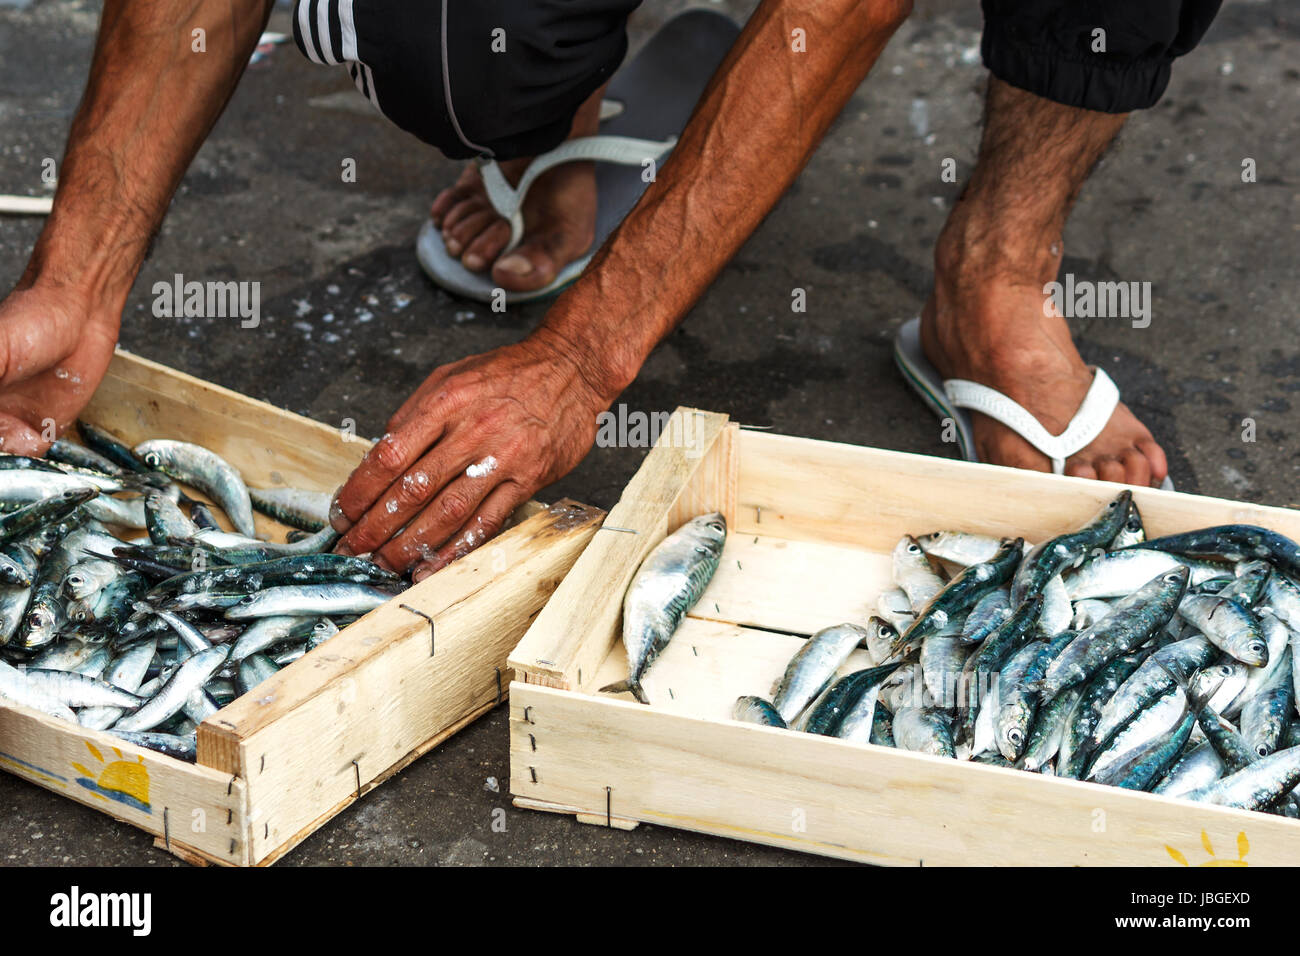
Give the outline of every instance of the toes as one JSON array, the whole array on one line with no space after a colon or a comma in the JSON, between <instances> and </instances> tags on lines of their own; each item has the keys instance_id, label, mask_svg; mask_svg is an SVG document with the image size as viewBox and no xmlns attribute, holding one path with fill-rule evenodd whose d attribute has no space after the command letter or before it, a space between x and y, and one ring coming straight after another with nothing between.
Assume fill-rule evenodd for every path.
<instances>
[{"instance_id":1,"label":"toes","mask_svg":"<svg viewBox=\"0 0 1300 956\"><path fill-rule=\"evenodd\" d=\"M1068 461L1065 468L1065 474L1070 476L1094 480L1099 477L1098 472L1090 461Z\"/></svg>"},{"instance_id":2,"label":"toes","mask_svg":"<svg viewBox=\"0 0 1300 956\"><path fill-rule=\"evenodd\" d=\"M1121 459L1125 475L1124 479L1126 483L1142 487L1148 487L1151 483L1151 477L1150 464L1145 454L1136 447L1124 453Z\"/></svg>"},{"instance_id":3,"label":"toes","mask_svg":"<svg viewBox=\"0 0 1300 956\"><path fill-rule=\"evenodd\" d=\"M454 186L443 190L436 196L431 206L430 215L435 225L441 228L443 219L447 213L461 197L459 188Z\"/></svg>"},{"instance_id":4,"label":"toes","mask_svg":"<svg viewBox=\"0 0 1300 956\"><path fill-rule=\"evenodd\" d=\"M1162 448L1152 439L1146 439L1136 443L1138 449L1148 462L1149 472L1149 484L1153 486L1160 486L1168 474L1167 460Z\"/></svg>"},{"instance_id":5,"label":"toes","mask_svg":"<svg viewBox=\"0 0 1300 956\"><path fill-rule=\"evenodd\" d=\"M494 211L490 209L480 209L461 218L451 227L444 227L444 242L449 253L454 256L460 256L475 239L490 225L499 218Z\"/></svg>"},{"instance_id":6,"label":"toes","mask_svg":"<svg viewBox=\"0 0 1300 956\"><path fill-rule=\"evenodd\" d=\"M1098 478L1103 481L1121 483L1125 482L1125 467L1117 458L1104 458L1096 461L1095 466Z\"/></svg>"},{"instance_id":7,"label":"toes","mask_svg":"<svg viewBox=\"0 0 1300 956\"><path fill-rule=\"evenodd\" d=\"M462 262L467 269L477 272L483 271L489 263L496 259L509 242L511 234L511 229L504 219L499 218L485 229L469 244L462 258Z\"/></svg>"},{"instance_id":8,"label":"toes","mask_svg":"<svg viewBox=\"0 0 1300 956\"><path fill-rule=\"evenodd\" d=\"M558 270L555 261L544 246L536 241L525 241L513 251L497 260L492 269L493 279L506 289L513 291L530 291L543 287L553 280Z\"/></svg>"},{"instance_id":9,"label":"toes","mask_svg":"<svg viewBox=\"0 0 1300 956\"><path fill-rule=\"evenodd\" d=\"M484 196L477 194L471 194L460 197L445 213L440 227L446 237L460 222L469 217L490 209L490 205Z\"/></svg>"}]
</instances>

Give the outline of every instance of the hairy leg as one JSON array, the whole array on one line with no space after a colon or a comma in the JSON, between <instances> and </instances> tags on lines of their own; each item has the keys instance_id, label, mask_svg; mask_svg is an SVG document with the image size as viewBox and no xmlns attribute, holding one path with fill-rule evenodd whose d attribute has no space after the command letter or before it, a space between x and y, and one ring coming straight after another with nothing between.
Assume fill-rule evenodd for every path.
<instances>
[{"instance_id":1,"label":"hairy leg","mask_svg":"<svg viewBox=\"0 0 1300 956\"><path fill-rule=\"evenodd\" d=\"M1091 385L1092 372L1077 353L1064 317L1044 315L1044 284L1055 280L1063 254L1062 232L1069 213L1087 177L1123 125L1126 115L1090 111L1058 104L990 77L983 137L973 176L951 213L935 248L935 286L922 314L922 343L928 358L946 378L970 379L1000 390L1032 412L1053 435L1064 431ZM1167 472L1166 457L1149 432L1122 403L1117 407L1103 433L1066 463L1066 474L1143 485L1161 483ZM978 413L972 415L976 444L983 461L1036 470L1050 470L1049 459L1003 425Z\"/></svg>"}]
</instances>

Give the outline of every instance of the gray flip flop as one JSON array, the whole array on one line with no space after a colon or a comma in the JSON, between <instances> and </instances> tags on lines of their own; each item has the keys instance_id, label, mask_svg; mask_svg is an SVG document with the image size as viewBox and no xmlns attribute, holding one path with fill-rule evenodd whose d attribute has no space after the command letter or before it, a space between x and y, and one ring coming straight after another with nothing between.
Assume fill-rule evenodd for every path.
<instances>
[{"instance_id":1,"label":"gray flip flop","mask_svg":"<svg viewBox=\"0 0 1300 956\"><path fill-rule=\"evenodd\" d=\"M511 187L494 161L480 161L480 169L493 207L512 225L511 248L522 238L525 226L520 209L528 188L542 172L562 162L596 160L597 211L595 239L589 253L564 267L549 286L529 292L504 292L507 305L553 296L577 278L598 248L630 211L649 184L642 179L648 160L662 165L711 77L740 32L738 26L727 16L707 10L688 10L666 23L637 55L614 75L602 104L602 133L572 140L533 160L516 187ZM447 252L440 233L430 219L420 229L416 251L421 266L435 283L454 294L482 302L492 302L496 287L489 274L471 272Z\"/></svg>"},{"instance_id":2,"label":"gray flip flop","mask_svg":"<svg viewBox=\"0 0 1300 956\"><path fill-rule=\"evenodd\" d=\"M978 383L954 379L944 380L925 356L920 343L920 319L915 318L904 323L897 334L893 351L895 362L908 383L935 414L954 423L961 452L966 461L979 461L968 409L980 412L1006 425L1051 459L1054 473L1062 474L1066 459L1088 445L1103 430L1119 400L1119 391L1104 370L1096 369L1093 384L1072 421L1060 435L1051 435L1028 411L1005 395ZM1173 490L1172 480L1167 475L1161 489Z\"/></svg>"}]
</instances>

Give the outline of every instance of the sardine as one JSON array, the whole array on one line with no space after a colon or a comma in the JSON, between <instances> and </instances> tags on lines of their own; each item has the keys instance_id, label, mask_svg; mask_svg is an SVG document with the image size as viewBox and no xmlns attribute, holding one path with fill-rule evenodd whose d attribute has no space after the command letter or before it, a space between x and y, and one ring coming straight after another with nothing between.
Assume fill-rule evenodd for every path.
<instances>
[{"instance_id":1,"label":"sardine","mask_svg":"<svg viewBox=\"0 0 1300 956\"><path fill-rule=\"evenodd\" d=\"M251 538L256 535L251 502L248 490L239 471L211 450L186 442L156 439L140 443L134 450L135 454L151 468L161 471L177 480L191 485L211 498L226 514L238 532Z\"/></svg>"},{"instance_id":2,"label":"sardine","mask_svg":"<svg viewBox=\"0 0 1300 956\"><path fill-rule=\"evenodd\" d=\"M629 670L628 679L601 687L600 692L615 693L630 691L639 702L649 704L641 683L647 671L669 642L682 620L703 593L717 568L725 541L727 528L725 518L717 512L695 517L663 540L651 551L634 576L624 600L623 635ZM317 613L330 613L332 609L322 609Z\"/></svg>"}]
</instances>

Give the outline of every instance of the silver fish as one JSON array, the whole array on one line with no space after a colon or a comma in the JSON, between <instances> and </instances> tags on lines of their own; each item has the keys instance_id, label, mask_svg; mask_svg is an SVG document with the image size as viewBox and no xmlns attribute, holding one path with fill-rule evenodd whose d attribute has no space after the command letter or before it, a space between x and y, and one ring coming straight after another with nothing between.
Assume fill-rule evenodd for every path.
<instances>
[{"instance_id":1,"label":"silver fish","mask_svg":"<svg viewBox=\"0 0 1300 956\"><path fill-rule=\"evenodd\" d=\"M1234 600L1216 595L1188 594L1179 604L1177 612L1181 618L1194 626L1219 648L1242 662L1255 666L1262 666L1267 663L1268 647L1256 616L1251 610Z\"/></svg>"},{"instance_id":2,"label":"silver fish","mask_svg":"<svg viewBox=\"0 0 1300 956\"><path fill-rule=\"evenodd\" d=\"M130 693L137 693L156 653L157 638L147 638L124 651L112 662L105 675L109 683ZM78 722L83 726L93 729L105 729L117 721L124 711L117 707L95 707L82 709L77 715Z\"/></svg>"},{"instance_id":3,"label":"silver fish","mask_svg":"<svg viewBox=\"0 0 1300 956\"><path fill-rule=\"evenodd\" d=\"M183 709L192 693L203 686L207 681L225 662L229 649L221 645L216 645L192 655L180 665L154 697L138 709L119 720L112 729L120 731L138 731L151 730L169 719Z\"/></svg>"},{"instance_id":4,"label":"silver fish","mask_svg":"<svg viewBox=\"0 0 1300 956\"><path fill-rule=\"evenodd\" d=\"M332 583L317 585L298 585L270 587L250 595L225 611L225 617L230 620L246 620L274 616L305 616L315 614L363 614L380 606L392 598L392 594L367 585L348 583Z\"/></svg>"},{"instance_id":5,"label":"silver fish","mask_svg":"<svg viewBox=\"0 0 1300 956\"><path fill-rule=\"evenodd\" d=\"M786 724L790 725L819 694L829 686L836 673L860 642L866 640L869 631L855 624L847 623L822 629L810 637L790 660L783 675L773 689L772 704Z\"/></svg>"},{"instance_id":6,"label":"silver fish","mask_svg":"<svg viewBox=\"0 0 1300 956\"><path fill-rule=\"evenodd\" d=\"M1208 741L1188 748L1151 791L1172 797L1183 796L1199 788L1210 785L1221 777L1225 769L1223 761Z\"/></svg>"},{"instance_id":7,"label":"silver fish","mask_svg":"<svg viewBox=\"0 0 1300 956\"><path fill-rule=\"evenodd\" d=\"M106 682L80 674L62 671L29 669L25 672L29 683L44 695L57 700L72 708L106 706L113 706L132 710L141 703L136 696Z\"/></svg>"},{"instance_id":8,"label":"silver fish","mask_svg":"<svg viewBox=\"0 0 1300 956\"><path fill-rule=\"evenodd\" d=\"M624 600L623 635L629 670L628 679L601 687L600 692L615 693L629 691L642 703L650 703L641 684L647 671L670 641L681 621L702 595L717 568L726 538L727 527L724 516L715 512L693 518L661 542L651 551L634 576Z\"/></svg>"},{"instance_id":9,"label":"silver fish","mask_svg":"<svg viewBox=\"0 0 1300 956\"><path fill-rule=\"evenodd\" d=\"M953 738L951 716L946 712L929 708L909 706L894 712L893 733L899 749L951 758L956 756Z\"/></svg>"},{"instance_id":10,"label":"silver fish","mask_svg":"<svg viewBox=\"0 0 1300 956\"><path fill-rule=\"evenodd\" d=\"M781 717L772 704L762 698L751 695L739 697L733 708L733 718L739 721L767 726L784 728L788 725Z\"/></svg>"},{"instance_id":11,"label":"silver fish","mask_svg":"<svg viewBox=\"0 0 1300 956\"><path fill-rule=\"evenodd\" d=\"M76 722L75 714L67 705L31 684L23 672L0 660L0 698L13 702L74 723Z\"/></svg>"},{"instance_id":12,"label":"silver fish","mask_svg":"<svg viewBox=\"0 0 1300 956\"><path fill-rule=\"evenodd\" d=\"M1272 677L1242 706L1240 727L1247 746L1259 756L1263 757L1277 750L1287 726L1294 715L1295 698L1292 677L1291 649L1288 645L1283 651L1284 661L1275 668Z\"/></svg>"},{"instance_id":13,"label":"silver fish","mask_svg":"<svg viewBox=\"0 0 1300 956\"><path fill-rule=\"evenodd\" d=\"M276 488L262 489L249 487L248 491L254 508L284 523L300 529L315 532L320 530L329 524L329 510L332 496L327 493L315 492L292 488Z\"/></svg>"},{"instance_id":14,"label":"silver fish","mask_svg":"<svg viewBox=\"0 0 1300 956\"><path fill-rule=\"evenodd\" d=\"M969 566L991 560L1001 547L1002 539L994 536L954 531L940 531L919 537L915 540L925 552L932 557L964 566Z\"/></svg>"},{"instance_id":15,"label":"silver fish","mask_svg":"<svg viewBox=\"0 0 1300 956\"><path fill-rule=\"evenodd\" d=\"M917 612L944 588L944 581L931 564L917 540L908 534L902 538L894 548L892 562L894 584L906 594L912 611Z\"/></svg>"},{"instance_id":16,"label":"silver fish","mask_svg":"<svg viewBox=\"0 0 1300 956\"><path fill-rule=\"evenodd\" d=\"M1273 753L1214 783L1187 793L1186 799L1242 809L1265 810L1281 801L1300 784L1300 746Z\"/></svg>"},{"instance_id":17,"label":"silver fish","mask_svg":"<svg viewBox=\"0 0 1300 956\"><path fill-rule=\"evenodd\" d=\"M135 447L134 453L150 467L163 472L177 480L191 485L207 495L223 510L239 533L251 538L256 535L250 495L240 473L228 462L215 453L198 445L180 441L157 439L144 442Z\"/></svg>"}]
</instances>

